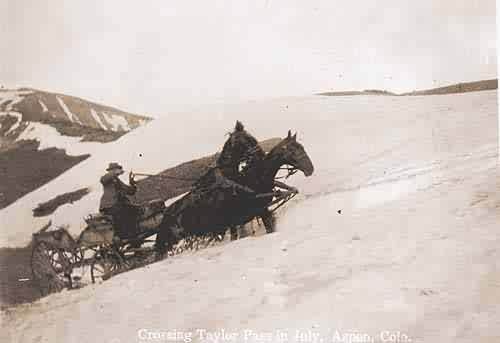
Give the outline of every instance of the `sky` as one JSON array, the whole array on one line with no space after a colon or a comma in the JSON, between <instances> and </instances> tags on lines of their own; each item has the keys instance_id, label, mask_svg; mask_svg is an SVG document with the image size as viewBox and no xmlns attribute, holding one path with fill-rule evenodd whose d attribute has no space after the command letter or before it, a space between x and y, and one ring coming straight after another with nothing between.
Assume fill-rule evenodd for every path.
<instances>
[{"instance_id":1,"label":"sky","mask_svg":"<svg viewBox=\"0 0 500 343\"><path fill-rule=\"evenodd\" d=\"M348 0L239 0L183 1L163 0L90 0L82 1L60 0L2 0L0 5L0 85L7 87L30 87L78 96L133 112L160 116L170 111L206 104L236 102L276 97L312 94L320 91L377 88L400 92L434 87L459 82L495 78L497 73L495 0Z\"/></svg>"}]
</instances>

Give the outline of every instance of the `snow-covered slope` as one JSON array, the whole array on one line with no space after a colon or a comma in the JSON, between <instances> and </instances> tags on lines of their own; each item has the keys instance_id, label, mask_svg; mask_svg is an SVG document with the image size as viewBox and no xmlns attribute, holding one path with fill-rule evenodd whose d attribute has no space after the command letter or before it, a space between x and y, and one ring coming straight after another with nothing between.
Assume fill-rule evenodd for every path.
<instances>
[{"instance_id":1,"label":"snow-covered slope","mask_svg":"<svg viewBox=\"0 0 500 343\"><path fill-rule=\"evenodd\" d=\"M200 329L220 334L222 329L237 336L218 342L278 342L277 330L288 332L288 342L322 342L295 338L296 330L321 334L325 342L344 342L336 334L368 334L377 342L387 341L389 335L406 335L414 342L491 342L500 340L500 304L499 236L500 202L497 163L497 94L493 91L448 96L327 98L313 97L213 108L206 112L221 119L214 121L197 114L172 117L154 126L141 128L115 143L113 158L137 170L141 167L154 172L184 160L211 152L222 143L221 133L230 128L235 118L240 118L260 139L295 129L315 164L316 173L310 178L293 177L290 181L299 187L302 195L279 215L277 233L242 240L173 258L117 276L102 284L53 295L3 314L4 328L0 336L7 342L134 342L169 341L143 339L148 332L177 334L180 342L191 332L193 341L214 342L209 339L200 339ZM43 189L25 198L24 207L16 204L2 211L0 220L11 224L12 232L3 236L6 242L14 245L23 243L37 223L27 215L38 199L55 194L54 188L95 184L109 152L94 156ZM74 205L59 210L55 219L61 223L96 207L100 189L96 188L93 194Z\"/></svg>"},{"instance_id":2,"label":"snow-covered slope","mask_svg":"<svg viewBox=\"0 0 500 343\"><path fill-rule=\"evenodd\" d=\"M154 125L139 127L119 140L105 145L86 160L46 185L27 195L23 199L0 211L0 222L9 224L9 229L0 231L0 246L17 246L26 244L34 231L51 219L56 224L68 224L75 235L83 229L83 216L97 210L101 191L99 179L110 161L120 162L127 169L139 172L155 173L185 161L210 154L219 149L225 139L224 134L232 128L236 119L242 120L248 129L260 139L285 135L288 129L298 130L298 136L315 164L317 182L312 184L298 177L293 180L306 196L314 194L352 189L394 179L407 179L439 167L442 161L458 155L475 154L486 143L495 144L497 135L496 114L496 91L488 91L457 95L410 97L378 97L374 96L285 98L269 102L256 102L207 108L200 113L177 113L155 121ZM92 187L91 193L78 202L60 207L51 217L33 218L32 211L38 204L63 193L84 187ZM488 120L492 125L483 125Z\"/></svg>"}]
</instances>

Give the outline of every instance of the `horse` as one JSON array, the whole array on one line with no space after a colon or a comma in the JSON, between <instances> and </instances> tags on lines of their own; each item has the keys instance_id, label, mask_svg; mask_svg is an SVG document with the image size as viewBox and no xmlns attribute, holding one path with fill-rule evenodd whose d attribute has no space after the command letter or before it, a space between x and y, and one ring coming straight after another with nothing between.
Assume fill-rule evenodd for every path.
<instances>
[{"instance_id":1,"label":"horse","mask_svg":"<svg viewBox=\"0 0 500 343\"><path fill-rule=\"evenodd\" d=\"M247 164L237 178L237 182L251 190L251 192L215 182L211 185L195 189L169 206L165 211L162 223L160 224L156 242L156 250L163 254L184 238L207 235L223 235L227 228L245 224L256 218L261 218L268 233L274 232L274 217L268 206L272 203L274 196L273 190L277 187L288 189L295 189L275 180L278 171L285 165L289 165L294 169L302 171L306 177L313 174L314 167L309 157L301 144L297 142L296 134L292 136L289 130L288 135L267 154L255 154L253 159Z\"/></svg>"}]
</instances>

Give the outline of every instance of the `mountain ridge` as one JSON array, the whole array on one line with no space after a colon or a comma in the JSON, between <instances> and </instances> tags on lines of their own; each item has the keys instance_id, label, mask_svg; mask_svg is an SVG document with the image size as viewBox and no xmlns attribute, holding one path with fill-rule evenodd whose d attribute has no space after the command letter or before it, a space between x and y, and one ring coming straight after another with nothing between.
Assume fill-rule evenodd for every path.
<instances>
[{"instance_id":1,"label":"mountain ridge","mask_svg":"<svg viewBox=\"0 0 500 343\"><path fill-rule=\"evenodd\" d=\"M360 91L354 91L350 90L342 91L329 91L317 93L315 95L330 96L346 96L369 95L398 96L410 96L433 95L438 95L462 93L481 91L498 89L498 79L490 79L486 80L477 81L456 83L440 87L422 90L414 90L410 92L396 93L390 91L377 89L368 89Z\"/></svg>"}]
</instances>

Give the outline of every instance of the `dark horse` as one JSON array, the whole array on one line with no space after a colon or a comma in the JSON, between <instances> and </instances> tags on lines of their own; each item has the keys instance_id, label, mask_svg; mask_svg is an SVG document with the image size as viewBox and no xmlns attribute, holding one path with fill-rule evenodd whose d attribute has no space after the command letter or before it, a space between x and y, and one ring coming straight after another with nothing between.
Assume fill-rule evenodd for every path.
<instances>
[{"instance_id":1,"label":"dark horse","mask_svg":"<svg viewBox=\"0 0 500 343\"><path fill-rule=\"evenodd\" d=\"M288 165L295 169L300 170L307 176L312 175L314 168L312 163L301 144L296 141L296 134L292 136L289 130L288 135L267 154L256 154L257 158L252 159L245 167L238 179L238 184L245 186L255 192L250 192L215 182L209 185L196 187L189 193L172 204L167 208L157 236L156 248L163 253L171 248L183 238L210 234L215 235L223 235L228 227L245 224L257 217L261 218L268 233L273 231L274 221L272 213L268 208L274 198L273 190L277 187L288 189L294 189L275 180L276 175L283 165Z\"/></svg>"}]
</instances>

